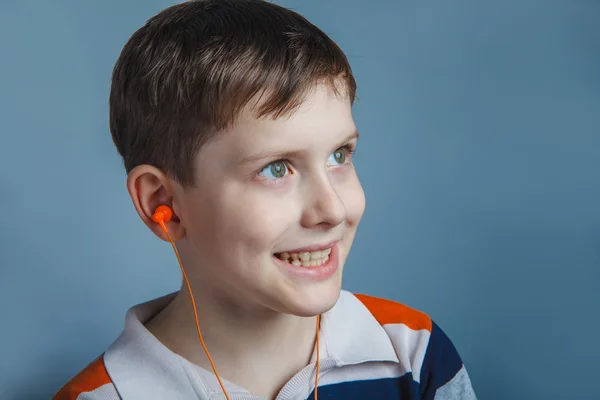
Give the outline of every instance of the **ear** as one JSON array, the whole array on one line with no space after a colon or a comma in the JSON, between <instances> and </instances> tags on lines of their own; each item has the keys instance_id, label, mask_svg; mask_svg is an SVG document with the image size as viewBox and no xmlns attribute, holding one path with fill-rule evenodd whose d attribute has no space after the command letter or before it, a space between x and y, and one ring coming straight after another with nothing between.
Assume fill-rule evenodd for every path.
<instances>
[{"instance_id":1,"label":"ear","mask_svg":"<svg viewBox=\"0 0 600 400\"><path fill-rule=\"evenodd\" d=\"M170 235L174 241L178 240L185 236L184 228L180 222L177 211L178 209L175 199L175 192L177 184L158 168L148 165L141 165L136 167L128 174L127 181L127 188L135 208L142 221L160 238L165 241L169 241L168 237L158 224L152 220L152 216L159 205L168 205L173 211L173 218L166 225Z\"/></svg>"}]
</instances>

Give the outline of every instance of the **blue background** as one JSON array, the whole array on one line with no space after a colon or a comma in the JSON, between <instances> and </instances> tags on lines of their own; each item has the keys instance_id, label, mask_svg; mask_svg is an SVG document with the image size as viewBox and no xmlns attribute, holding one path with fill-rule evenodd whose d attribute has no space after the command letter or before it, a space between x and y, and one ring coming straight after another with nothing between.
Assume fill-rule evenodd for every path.
<instances>
[{"instance_id":1,"label":"blue background","mask_svg":"<svg viewBox=\"0 0 600 400\"><path fill-rule=\"evenodd\" d=\"M480 399L596 399L600 374L599 316L600 284L600 2L595 0L395 0L292 0L279 2L298 10L332 36L349 55L360 87L355 113L361 136L356 162L367 196L367 210L346 269L345 288L391 298L428 312L450 336L464 359ZM105 0L100 2L25 0L2 3L0 14L0 208L2 212L0 236L0 399L49 399L60 386L106 348L120 332L127 307L176 289L181 275L170 248L152 235L140 221L125 190L125 174L109 134L107 103L111 69L128 37L148 18L173 2L162 0Z\"/></svg>"}]
</instances>

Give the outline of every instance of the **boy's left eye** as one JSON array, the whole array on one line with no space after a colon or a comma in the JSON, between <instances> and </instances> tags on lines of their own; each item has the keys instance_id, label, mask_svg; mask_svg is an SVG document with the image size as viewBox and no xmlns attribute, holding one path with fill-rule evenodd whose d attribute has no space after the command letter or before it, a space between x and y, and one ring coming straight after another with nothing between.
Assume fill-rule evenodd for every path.
<instances>
[{"instance_id":1,"label":"boy's left eye","mask_svg":"<svg viewBox=\"0 0 600 400\"><path fill-rule=\"evenodd\" d=\"M332 153L328 159L328 165L342 165L345 163L347 156L348 149L345 147L341 147Z\"/></svg>"}]
</instances>

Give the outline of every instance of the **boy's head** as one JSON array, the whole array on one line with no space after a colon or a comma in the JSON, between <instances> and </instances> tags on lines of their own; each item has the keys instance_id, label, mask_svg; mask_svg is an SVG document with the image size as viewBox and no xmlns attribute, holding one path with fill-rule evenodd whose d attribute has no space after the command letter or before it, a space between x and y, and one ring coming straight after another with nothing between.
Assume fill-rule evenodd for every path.
<instances>
[{"instance_id":1,"label":"boy's head","mask_svg":"<svg viewBox=\"0 0 600 400\"><path fill-rule=\"evenodd\" d=\"M126 44L114 69L110 100L110 129L128 173L128 188L139 215L154 232L162 238L162 232L149 218L160 203L172 206L175 216L169 226L181 253L189 277L206 294L239 307L262 308L299 315L316 315L331 307L339 294L342 268L364 209L364 195L350 159L357 135L351 112L356 86L349 64L339 47L320 30L294 12L263 0L199 0L172 6L149 20ZM311 246L333 248L329 268L294 265L296 254L290 254L287 261L277 260L291 251ZM316 251L312 253L317 264L324 262Z\"/></svg>"}]
</instances>

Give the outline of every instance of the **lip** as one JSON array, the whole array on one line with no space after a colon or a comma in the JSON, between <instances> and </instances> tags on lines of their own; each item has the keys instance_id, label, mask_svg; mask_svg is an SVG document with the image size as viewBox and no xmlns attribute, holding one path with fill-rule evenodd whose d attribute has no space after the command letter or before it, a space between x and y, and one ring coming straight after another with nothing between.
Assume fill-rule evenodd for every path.
<instances>
[{"instance_id":1,"label":"lip","mask_svg":"<svg viewBox=\"0 0 600 400\"><path fill-rule=\"evenodd\" d=\"M308 246L296 249L291 250L287 250L276 253L276 254L280 254L284 252L291 253L309 252L325 250L326 249L335 247L339 240L334 240L324 244L320 244Z\"/></svg>"},{"instance_id":2,"label":"lip","mask_svg":"<svg viewBox=\"0 0 600 400\"><path fill-rule=\"evenodd\" d=\"M295 278L317 281L322 281L334 276L339 267L339 251L338 240L329 245L332 249L327 262L319 266L309 267L296 266L280 259L272 255L272 258L275 264L279 267L287 274ZM303 249L316 248L314 251L329 247L317 246L308 247L292 252L312 251L310 250L305 250Z\"/></svg>"}]
</instances>

